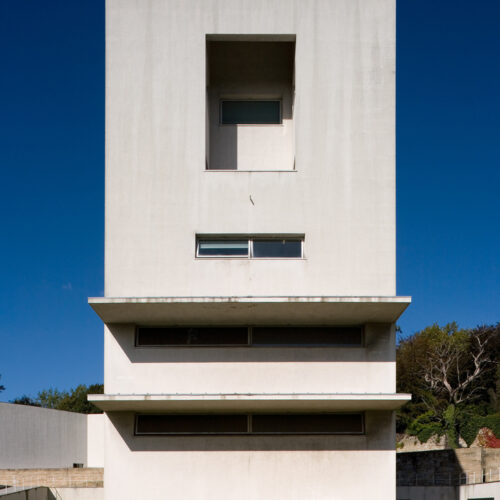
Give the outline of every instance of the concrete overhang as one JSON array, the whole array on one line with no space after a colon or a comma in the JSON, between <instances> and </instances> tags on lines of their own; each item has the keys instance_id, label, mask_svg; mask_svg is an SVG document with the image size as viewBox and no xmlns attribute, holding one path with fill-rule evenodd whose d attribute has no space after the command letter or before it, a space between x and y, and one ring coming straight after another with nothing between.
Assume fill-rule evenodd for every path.
<instances>
[{"instance_id":1,"label":"concrete overhang","mask_svg":"<svg viewBox=\"0 0 500 500\"><path fill-rule=\"evenodd\" d=\"M251 297L234 297L103 297L89 298L89 304L105 323L130 323L142 325L157 325L161 324L178 325L229 325L233 324L266 325L313 325L330 324L349 325L369 323L394 323L411 302L411 297L385 296L341 297L335 296Z\"/></svg>"},{"instance_id":2,"label":"concrete overhang","mask_svg":"<svg viewBox=\"0 0 500 500\"><path fill-rule=\"evenodd\" d=\"M198 394L114 395L110 394L100 395L89 395L88 400L104 411L135 411L139 412L158 411L198 413L203 412L325 412L346 411L395 410L412 399L410 394L336 394L319 393L317 394Z\"/></svg>"}]
</instances>

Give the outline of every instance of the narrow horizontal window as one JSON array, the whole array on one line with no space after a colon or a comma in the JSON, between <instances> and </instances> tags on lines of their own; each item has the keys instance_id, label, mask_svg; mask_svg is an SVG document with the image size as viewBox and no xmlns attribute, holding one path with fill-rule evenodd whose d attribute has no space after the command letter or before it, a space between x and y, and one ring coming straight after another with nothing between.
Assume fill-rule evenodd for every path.
<instances>
[{"instance_id":1,"label":"narrow horizontal window","mask_svg":"<svg viewBox=\"0 0 500 500\"><path fill-rule=\"evenodd\" d=\"M280 346L362 346L362 327L252 327L252 345L257 346L275 345Z\"/></svg>"},{"instance_id":2,"label":"narrow horizontal window","mask_svg":"<svg viewBox=\"0 0 500 500\"><path fill-rule=\"evenodd\" d=\"M245 256L249 256L249 244L248 240L198 240L197 256L205 256L209 257L218 256L224 257Z\"/></svg>"},{"instance_id":3,"label":"narrow horizontal window","mask_svg":"<svg viewBox=\"0 0 500 500\"><path fill-rule=\"evenodd\" d=\"M248 327L212 327L208 328L192 327L138 327L136 330L136 346L204 346L227 345L248 345Z\"/></svg>"},{"instance_id":4,"label":"narrow horizontal window","mask_svg":"<svg viewBox=\"0 0 500 500\"><path fill-rule=\"evenodd\" d=\"M248 428L247 415L233 415L235 414L223 415L212 414L206 415L181 415L173 414L171 415L137 415L136 422L136 434L225 434L246 433Z\"/></svg>"},{"instance_id":5,"label":"narrow horizontal window","mask_svg":"<svg viewBox=\"0 0 500 500\"><path fill-rule=\"evenodd\" d=\"M278 415L274 414L272 415L253 415L252 420L252 432L262 434L262 433L269 434L359 434L363 433L363 419L361 414L312 414Z\"/></svg>"},{"instance_id":6,"label":"narrow horizontal window","mask_svg":"<svg viewBox=\"0 0 500 500\"><path fill-rule=\"evenodd\" d=\"M220 123L224 125L237 124L281 124L281 101L277 100L222 100L220 106Z\"/></svg>"},{"instance_id":7,"label":"narrow horizontal window","mask_svg":"<svg viewBox=\"0 0 500 500\"><path fill-rule=\"evenodd\" d=\"M192 414L150 414L136 415L135 430L135 435L194 435L213 434L217 435L230 434L252 435L265 434L364 434L364 421L362 413L331 413L329 414Z\"/></svg>"},{"instance_id":8,"label":"narrow horizontal window","mask_svg":"<svg viewBox=\"0 0 500 500\"><path fill-rule=\"evenodd\" d=\"M139 347L184 346L217 346L290 347L361 347L363 343L363 327L322 327L312 326L288 327L231 327L221 326L209 327L187 326L185 327L137 327L135 345Z\"/></svg>"},{"instance_id":9,"label":"narrow horizontal window","mask_svg":"<svg viewBox=\"0 0 500 500\"><path fill-rule=\"evenodd\" d=\"M198 237L196 245L196 257L217 257L222 258L239 257L255 259L268 258L276 258L280 259L295 258L303 258L304 236L291 237L278 237L280 236L266 238L250 236L244 239L236 238L226 239L222 237L208 238Z\"/></svg>"},{"instance_id":10,"label":"narrow horizontal window","mask_svg":"<svg viewBox=\"0 0 500 500\"><path fill-rule=\"evenodd\" d=\"M254 258L302 258L302 240L275 240L271 239L267 240L259 240L257 239L253 241L253 250L252 254Z\"/></svg>"}]
</instances>

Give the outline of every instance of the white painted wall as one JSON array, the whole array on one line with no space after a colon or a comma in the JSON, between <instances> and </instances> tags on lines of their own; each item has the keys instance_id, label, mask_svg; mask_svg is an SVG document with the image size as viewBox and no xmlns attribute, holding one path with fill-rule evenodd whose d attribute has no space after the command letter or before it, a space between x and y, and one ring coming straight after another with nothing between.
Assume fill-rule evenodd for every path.
<instances>
[{"instance_id":1,"label":"white painted wall","mask_svg":"<svg viewBox=\"0 0 500 500\"><path fill-rule=\"evenodd\" d=\"M383 500L395 497L394 421L390 412L366 413L367 436L326 436L222 437L194 437L185 438L133 436L133 414L120 412L108 414L107 433L107 459L105 469L106 500L119 498L123 500L140 498L199 499L258 499L317 500L326 499L357 500L364 498Z\"/></svg>"},{"instance_id":2,"label":"white painted wall","mask_svg":"<svg viewBox=\"0 0 500 500\"><path fill-rule=\"evenodd\" d=\"M106 33L106 231L105 296L192 296L391 296L395 294L395 149L394 138L395 0L107 0ZM243 499L386 499L395 497L394 413L367 412L365 436L134 437L132 413L116 412L105 416L105 492L107 500L144 498ZM356 350L329 349L189 350L172 349L140 350L133 348L133 327L108 325L105 337L105 393L242 392L394 392L395 384L393 328L372 326L371 344ZM294 126L295 171L205 171L208 130L205 63L206 34L259 35L296 35ZM195 259L195 235L200 234L305 234L304 260Z\"/></svg>"},{"instance_id":3,"label":"white painted wall","mask_svg":"<svg viewBox=\"0 0 500 500\"><path fill-rule=\"evenodd\" d=\"M74 463L87 463L87 416L77 413L6 403L0 403L0 469L33 468L59 468L72 467Z\"/></svg>"},{"instance_id":4,"label":"white painted wall","mask_svg":"<svg viewBox=\"0 0 500 500\"><path fill-rule=\"evenodd\" d=\"M87 417L87 467L104 467L104 414L89 414Z\"/></svg>"},{"instance_id":5,"label":"white painted wall","mask_svg":"<svg viewBox=\"0 0 500 500\"><path fill-rule=\"evenodd\" d=\"M391 0L155 0L146 2L107 0L106 137L106 238L105 291L107 296L328 295L395 295L395 148L394 137L395 1ZM205 171L206 111L205 64L206 34L295 34L296 38L294 127L296 171L278 172ZM232 259L195 259L195 233L305 233L305 259L289 261Z\"/></svg>"},{"instance_id":6,"label":"white painted wall","mask_svg":"<svg viewBox=\"0 0 500 500\"><path fill-rule=\"evenodd\" d=\"M366 326L364 347L356 348L194 348L154 348L134 347L135 326L114 324L106 327L105 372L105 387L108 394L215 393L314 393L318 392L335 393L395 393L395 338L393 325L374 324Z\"/></svg>"}]
</instances>

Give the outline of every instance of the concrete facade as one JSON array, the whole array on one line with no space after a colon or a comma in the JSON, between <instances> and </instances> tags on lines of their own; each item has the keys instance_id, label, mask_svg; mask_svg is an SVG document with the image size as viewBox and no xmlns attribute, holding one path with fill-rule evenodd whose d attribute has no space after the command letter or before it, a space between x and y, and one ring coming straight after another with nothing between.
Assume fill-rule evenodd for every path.
<instances>
[{"instance_id":1,"label":"concrete facade","mask_svg":"<svg viewBox=\"0 0 500 500\"><path fill-rule=\"evenodd\" d=\"M100 468L104 466L104 414L88 414L87 419L87 467Z\"/></svg>"},{"instance_id":2,"label":"concrete facade","mask_svg":"<svg viewBox=\"0 0 500 500\"><path fill-rule=\"evenodd\" d=\"M396 499L394 410L408 397L395 394L395 356L394 323L410 301L395 295L395 0L106 0L106 176L105 297L90 300L105 324L105 394L91 399L105 410L105 499L165 498L220 499ZM364 429L360 435L271 435L153 436L135 435L135 414L148 411L159 413L272 412L284 413L364 411ZM136 347L136 326L222 326L356 325L364 328L364 341L357 347ZM304 238L301 258L196 258L196 236ZM222 126L216 113L225 99L281 99L283 124ZM241 43L240 57L252 61L253 43L267 43L264 55L249 69L229 64L216 44ZM278 44L293 44L293 71L280 72L280 53L291 53ZM277 57L277 64L259 64Z\"/></svg>"},{"instance_id":3,"label":"concrete facade","mask_svg":"<svg viewBox=\"0 0 500 500\"><path fill-rule=\"evenodd\" d=\"M152 1L108 0L106 31L106 183L105 296L112 297L199 296L395 296L395 0L256 0ZM206 35L237 35L292 35L296 36L294 121L295 139L295 171L206 170ZM195 259L195 234L305 234L304 260Z\"/></svg>"},{"instance_id":4,"label":"concrete facade","mask_svg":"<svg viewBox=\"0 0 500 500\"><path fill-rule=\"evenodd\" d=\"M87 464L87 415L63 411L4 403L0 403L0 469L58 468L67 467L73 467L74 463Z\"/></svg>"}]
</instances>

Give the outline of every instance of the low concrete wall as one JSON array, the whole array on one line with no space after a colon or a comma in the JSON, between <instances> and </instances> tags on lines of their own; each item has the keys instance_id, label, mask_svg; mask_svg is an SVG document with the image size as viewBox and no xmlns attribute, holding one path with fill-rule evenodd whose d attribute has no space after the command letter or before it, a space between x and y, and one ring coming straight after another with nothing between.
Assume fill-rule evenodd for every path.
<instances>
[{"instance_id":1,"label":"low concrete wall","mask_svg":"<svg viewBox=\"0 0 500 500\"><path fill-rule=\"evenodd\" d=\"M51 488L51 492L56 500L104 500L104 488L101 487L99 488Z\"/></svg>"},{"instance_id":2,"label":"low concrete wall","mask_svg":"<svg viewBox=\"0 0 500 500\"><path fill-rule=\"evenodd\" d=\"M500 482L488 483L469 485L463 485L458 487L436 486L423 486L397 487L397 500L485 500L489 499L500 500Z\"/></svg>"},{"instance_id":3,"label":"low concrete wall","mask_svg":"<svg viewBox=\"0 0 500 500\"><path fill-rule=\"evenodd\" d=\"M456 500L470 500L479 499L483 500L491 498L495 500L500 500L500 482L493 483L489 483L469 485L464 485L460 487L459 496Z\"/></svg>"},{"instance_id":4,"label":"low concrete wall","mask_svg":"<svg viewBox=\"0 0 500 500\"><path fill-rule=\"evenodd\" d=\"M39 488L35 488L12 492L8 489L9 490L0 490L0 497L4 500L51 500L54 498L49 492L48 488L43 487Z\"/></svg>"},{"instance_id":5,"label":"low concrete wall","mask_svg":"<svg viewBox=\"0 0 500 500\"><path fill-rule=\"evenodd\" d=\"M452 449L403 453L397 453L397 476L398 486L452 486L461 484L465 482L483 482L483 471L486 472L484 482L496 481L500 479L498 472L500 468L500 449L477 448ZM490 476L489 471L496 472Z\"/></svg>"},{"instance_id":6,"label":"low concrete wall","mask_svg":"<svg viewBox=\"0 0 500 500\"><path fill-rule=\"evenodd\" d=\"M0 403L0 469L29 468L51 468L72 467L74 463L87 464L87 415L77 413L4 403Z\"/></svg>"},{"instance_id":7,"label":"low concrete wall","mask_svg":"<svg viewBox=\"0 0 500 500\"><path fill-rule=\"evenodd\" d=\"M32 488L14 492L9 491L11 490L0 490L0 497L4 500L104 500L104 488L53 488L41 487L39 488Z\"/></svg>"},{"instance_id":8,"label":"low concrete wall","mask_svg":"<svg viewBox=\"0 0 500 500\"><path fill-rule=\"evenodd\" d=\"M68 469L6 469L0 470L0 484L5 485L22 487L35 486L42 486L59 488L70 487L88 488L103 487L103 468L70 468Z\"/></svg>"},{"instance_id":9,"label":"low concrete wall","mask_svg":"<svg viewBox=\"0 0 500 500\"><path fill-rule=\"evenodd\" d=\"M397 500L458 500L458 487L428 486L417 487L413 486L409 487L405 486L398 486L396 496Z\"/></svg>"}]
</instances>

